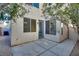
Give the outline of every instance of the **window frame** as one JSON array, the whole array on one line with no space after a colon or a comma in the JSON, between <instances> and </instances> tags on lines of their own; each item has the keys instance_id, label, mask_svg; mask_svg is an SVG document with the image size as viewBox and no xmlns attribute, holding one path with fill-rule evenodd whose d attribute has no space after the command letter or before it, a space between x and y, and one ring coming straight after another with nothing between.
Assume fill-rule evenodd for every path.
<instances>
[{"instance_id":1,"label":"window frame","mask_svg":"<svg viewBox=\"0 0 79 59\"><path fill-rule=\"evenodd\" d=\"M36 20L34 19L29 18L25 17L24 16L23 21L23 31L24 33L30 32L36 32L36 25L35 27L35 31L32 31L32 20L35 20L35 26L36 24ZM24 22L24 18L29 19L30 21L30 28L29 26L30 30L31 31L27 31L25 32L24 29L24 23L27 23L25 22Z\"/></svg>"},{"instance_id":2,"label":"window frame","mask_svg":"<svg viewBox=\"0 0 79 59\"><path fill-rule=\"evenodd\" d=\"M30 20L30 18L28 18L24 17L23 19L23 31L24 33L29 32L31 31L29 30L30 31L25 31L25 26L26 22L24 21L25 19L29 19ZM29 21L29 22L30 22L31 21ZM30 24L29 23L29 25L30 25ZM30 27L29 28L30 30Z\"/></svg>"},{"instance_id":3,"label":"window frame","mask_svg":"<svg viewBox=\"0 0 79 59\"><path fill-rule=\"evenodd\" d=\"M46 26L46 32L45 32L46 34L56 35L57 32L56 32L56 27L54 27L54 26L56 26L56 20L54 21L55 22L54 24L52 22L50 22L51 20L47 20L45 25L48 25L48 29L47 26ZM53 25L54 29L51 31L52 28L51 26L52 26L52 24L54 25L54 26ZM55 31L55 33L53 32L52 31ZM48 24L47 24L48 21ZM47 31L49 31L47 32ZM55 24L55 25L54 24ZM51 28L50 28L51 27ZM51 33L50 33L51 32Z\"/></svg>"},{"instance_id":4,"label":"window frame","mask_svg":"<svg viewBox=\"0 0 79 59\"><path fill-rule=\"evenodd\" d=\"M31 27L30 31L32 32L36 32L36 20L35 19L31 19ZM33 26L32 22L33 23L32 21L35 21L35 30L33 31L32 29L32 24Z\"/></svg>"}]
</instances>

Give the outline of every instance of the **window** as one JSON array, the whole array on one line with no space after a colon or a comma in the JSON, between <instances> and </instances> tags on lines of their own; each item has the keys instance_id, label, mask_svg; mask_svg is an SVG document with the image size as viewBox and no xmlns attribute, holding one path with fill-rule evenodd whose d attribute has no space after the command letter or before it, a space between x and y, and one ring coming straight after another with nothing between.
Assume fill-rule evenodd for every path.
<instances>
[{"instance_id":1,"label":"window","mask_svg":"<svg viewBox=\"0 0 79 59\"><path fill-rule=\"evenodd\" d=\"M31 32L36 32L36 20L32 19L31 22Z\"/></svg>"},{"instance_id":2,"label":"window","mask_svg":"<svg viewBox=\"0 0 79 59\"><path fill-rule=\"evenodd\" d=\"M30 32L30 19L28 18L24 18L24 32Z\"/></svg>"},{"instance_id":3,"label":"window","mask_svg":"<svg viewBox=\"0 0 79 59\"><path fill-rule=\"evenodd\" d=\"M36 20L27 18L24 18L24 25L23 29L24 27L24 32L36 32Z\"/></svg>"},{"instance_id":4,"label":"window","mask_svg":"<svg viewBox=\"0 0 79 59\"><path fill-rule=\"evenodd\" d=\"M32 7L33 6L37 8L39 8L39 3L32 3Z\"/></svg>"},{"instance_id":5,"label":"window","mask_svg":"<svg viewBox=\"0 0 79 59\"><path fill-rule=\"evenodd\" d=\"M48 3L49 6L53 4L52 3Z\"/></svg>"},{"instance_id":6,"label":"window","mask_svg":"<svg viewBox=\"0 0 79 59\"><path fill-rule=\"evenodd\" d=\"M34 7L39 8L39 3L26 3L26 5L30 5Z\"/></svg>"},{"instance_id":7,"label":"window","mask_svg":"<svg viewBox=\"0 0 79 59\"><path fill-rule=\"evenodd\" d=\"M24 3L27 5L32 5L32 3Z\"/></svg>"},{"instance_id":8,"label":"window","mask_svg":"<svg viewBox=\"0 0 79 59\"><path fill-rule=\"evenodd\" d=\"M46 34L51 34L56 35L56 20L48 20L50 21L46 21Z\"/></svg>"}]
</instances>

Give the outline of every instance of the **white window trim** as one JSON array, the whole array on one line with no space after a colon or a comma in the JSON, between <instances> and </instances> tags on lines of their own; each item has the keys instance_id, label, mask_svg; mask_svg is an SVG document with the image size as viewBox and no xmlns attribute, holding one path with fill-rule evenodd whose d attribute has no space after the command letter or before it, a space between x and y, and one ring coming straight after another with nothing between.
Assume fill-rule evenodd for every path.
<instances>
[{"instance_id":1,"label":"white window trim","mask_svg":"<svg viewBox=\"0 0 79 59\"><path fill-rule=\"evenodd\" d=\"M31 20L33 19L29 18L30 20L30 31L28 32L32 32L31 29L32 28L31 23L32 21ZM28 33L26 32L22 31L25 33ZM23 17L26 18L28 17ZM28 22L23 22L26 23ZM24 20L24 19L23 18L23 20ZM23 26L24 26L24 25L23 24ZM23 27L23 29L24 29L24 28Z\"/></svg>"}]
</instances>

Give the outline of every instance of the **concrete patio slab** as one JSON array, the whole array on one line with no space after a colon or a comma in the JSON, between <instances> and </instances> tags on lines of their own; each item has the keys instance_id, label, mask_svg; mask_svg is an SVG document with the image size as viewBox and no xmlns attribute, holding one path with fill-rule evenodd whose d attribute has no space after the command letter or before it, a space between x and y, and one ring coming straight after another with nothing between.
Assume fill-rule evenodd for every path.
<instances>
[{"instance_id":1,"label":"concrete patio slab","mask_svg":"<svg viewBox=\"0 0 79 59\"><path fill-rule=\"evenodd\" d=\"M37 55L44 56L69 56L72 50L75 45L74 41L69 39L68 39L61 43L58 43L47 40L43 39L39 40L31 42L24 44L12 47L12 52L14 56L37 56L35 55L39 56Z\"/></svg>"},{"instance_id":2,"label":"concrete patio slab","mask_svg":"<svg viewBox=\"0 0 79 59\"><path fill-rule=\"evenodd\" d=\"M42 54L39 56L56 56L56 55L49 51L47 51Z\"/></svg>"},{"instance_id":3,"label":"concrete patio slab","mask_svg":"<svg viewBox=\"0 0 79 59\"><path fill-rule=\"evenodd\" d=\"M23 44L19 46L13 47L12 46L12 51L13 55L20 56L34 56L39 54L45 50L45 49L36 44L32 43L28 43L30 44Z\"/></svg>"},{"instance_id":4,"label":"concrete patio slab","mask_svg":"<svg viewBox=\"0 0 79 59\"><path fill-rule=\"evenodd\" d=\"M46 39L41 39L37 41L34 42L37 44L46 49L48 49L48 48L56 46L58 44L60 44Z\"/></svg>"},{"instance_id":5,"label":"concrete patio slab","mask_svg":"<svg viewBox=\"0 0 79 59\"><path fill-rule=\"evenodd\" d=\"M75 44L72 40L68 39L63 42L54 47L53 47L49 50L55 53L60 56L69 56L72 50L75 45Z\"/></svg>"}]
</instances>

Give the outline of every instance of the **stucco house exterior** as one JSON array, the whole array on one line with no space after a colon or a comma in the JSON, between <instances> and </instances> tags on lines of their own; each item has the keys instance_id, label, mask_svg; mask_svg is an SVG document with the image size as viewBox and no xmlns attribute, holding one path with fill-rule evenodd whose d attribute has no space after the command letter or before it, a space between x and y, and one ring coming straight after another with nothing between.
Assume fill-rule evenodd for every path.
<instances>
[{"instance_id":1,"label":"stucco house exterior","mask_svg":"<svg viewBox=\"0 0 79 59\"><path fill-rule=\"evenodd\" d=\"M66 39L67 39L68 31L67 26L60 21L53 17L49 18L44 18L46 17L42 16L42 10L41 9L43 4L41 3L31 3L27 4L23 4L23 8L24 7L28 10L28 14L27 12L23 17L17 19L16 22L17 23L12 22L11 27L12 27L11 32L11 46L17 45L20 44L27 42L28 42L41 39L44 38L57 42L61 42Z\"/></svg>"}]
</instances>

